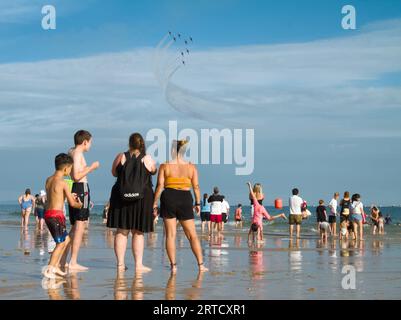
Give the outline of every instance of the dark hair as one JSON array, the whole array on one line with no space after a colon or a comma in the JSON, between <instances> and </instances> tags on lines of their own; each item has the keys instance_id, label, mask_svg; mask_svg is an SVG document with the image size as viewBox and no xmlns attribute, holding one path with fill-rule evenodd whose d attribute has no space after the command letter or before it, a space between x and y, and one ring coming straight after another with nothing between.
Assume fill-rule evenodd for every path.
<instances>
[{"instance_id":1,"label":"dark hair","mask_svg":"<svg viewBox=\"0 0 401 320\"><path fill-rule=\"evenodd\" d=\"M243 206L242 205L242 204L238 204L238 208Z\"/></svg>"},{"instance_id":2,"label":"dark hair","mask_svg":"<svg viewBox=\"0 0 401 320\"><path fill-rule=\"evenodd\" d=\"M322 200L319 200L319 205L320 205L324 204L324 200L320 199Z\"/></svg>"},{"instance_id":3,"label":"dark hair","mask_svg":"<svg viewBox=\"0 0 401 320\"><path fill-rule=\"evenodd\" d=\"M208 197L208 194L206 193L204 193L203 198L205 201Z\"/></svg>"},{"instance_id":4,"label":"dark hair","mask_svg":"<svg viewBox=\"0 0 401 320\"><path fill-rule=\"evenodd\" d=\"M297 188L293 188L295 189L292 189L292 194L294 195L298 195L299 194L299 190Z\"/></svg>"},{"instance_id":5,"label":"dark hair","mask_svg":"<svg viewBox=\"0 0 401 320\"><path fill-rule=\"evenodd\" d=\"M345 191L344 194L344 198L349 198L350 194L349 191Z\"/></svg>"},{"instance_id":6,"label":"dark hair","mask_svg":"<svg viewBox=\"0 0 401 320\"><path fill-rule=\"evenodd\" d=\"M39 194L35 194L35 198L39 197Z\"/></svg>"},{"instance_id":7,"label":"dark hair","mask_svg":"<svg viewBox=\"0 0 401 320\"><path fill-rule=\"evenodd\" d=\"M359 198L360 200L360 195L356 193L357 194L353 194L352 197L352 201L358 201Z\"/></svg>"},{"instance_id":8,"label":"dark hair","mask_svg":"<svg viewBox=\"0 0 401 320\"><path fill-rule=\"evenodd\" d=\"M84 130L80 130L76 132L74 136L74 142L75 146L83 144L84 141L91 141L89 140L93 137L92 136L88 131Z\"/></svg>"},{"instance_id":9,"label":"dark hair","mask_svg":"<svg viewBox=\"0 0 401 320\"><path fill-rule=\"evenodd\" d=\"M220 193L219 192L219 189L216 185L213 189L213 193L216 194Z\"/></svg>"},{"instance_id":10,"label":"dark hair","mask_svg":"<svg viewBox=\"0 0 401 320\"><path fill-rule=\"evenodd\" d=\"M189 140L187 139L185 140L173 140L172 145L172 150L174 150L177 154L177 156L180 152L181 154L185 153L186 148L185 147L189 142Z\"/></svg>"},{"instance_id":11,"label":"dark hair","mask_svg":"<svg viewBox=\"0 0 401 320\"><path fill-rule=\"evenodd\" d=\"M141 134L139 133L133 133L129 138L129 148L132 150L138 149L144 156L146 152L145 142Z\"/></svg>"},{"instance_id":12,"label":"dark hair","mask_svg":"<svg viewBox=\"0 0 401 320\"><path fill-rule=\"evenodd\" d=\"M25 195L30 195L31 193L31 191L28 187L25 191Z\"/></svg>"},{"instance_id":13,"label":"dark hair","mask_svg":"<svg viewBox=\"0 0 401 320\"><path fill-rule=\"evenodd\" d=\"M55 166L56 170L60 170L64 169L64 167L68 166L73 165L73 159L70 155L63 153L59 153L55 158Z\"/></svg>"},{"instance_id":14,"label":"dark hair","mask_svg":"<svg viewBox=\"0 0 401 320\"><path fill-rule=\"evenodd\" d=\"M258 224L254 223L252 223L251 228L251 229L253 232L257 232L258 228L259 228Z\"/></svg>"}]
</instances>

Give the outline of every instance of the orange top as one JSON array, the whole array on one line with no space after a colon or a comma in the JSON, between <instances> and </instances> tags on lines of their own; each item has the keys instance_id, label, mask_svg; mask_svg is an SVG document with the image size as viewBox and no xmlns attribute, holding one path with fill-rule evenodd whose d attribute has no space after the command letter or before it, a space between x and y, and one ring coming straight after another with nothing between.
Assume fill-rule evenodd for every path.
<instances>
[{"instance_id":1,"label":"orange top","mask_svg":"<svg viewBox=\"0 0 401 320\"><path fill-rule=\"evenodd\" d=\"M192 187L192 184L191 179L190 179L186 177L167 177L165 180L164 187L167 188L179 189L190 188Z\"/></svg>"}]
</instances>

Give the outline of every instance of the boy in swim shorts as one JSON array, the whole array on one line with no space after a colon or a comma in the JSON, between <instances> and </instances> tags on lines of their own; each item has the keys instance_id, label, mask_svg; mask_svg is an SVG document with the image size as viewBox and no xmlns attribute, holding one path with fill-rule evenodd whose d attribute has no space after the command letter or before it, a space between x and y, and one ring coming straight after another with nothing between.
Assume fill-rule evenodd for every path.
<instances>
[{"instance_id":1,"label":"boy in swim shorts","mask_svg":"<svg viewBox=\"0 0 401 320\"><path fill-rule=\"evenodd\" d=\"M242 205L240 204L238 204L238 206L235 212L235 223L236 227L241 226L242 228Z\"/></svg>"},{"instance_id":2,"label":"boy in swim shorts","mask_svg":"<svg viewBox=\"0 0 401 320\"><path fill-rule=\"evenodd\" d=\"M42 272L45 277L53 279L59 276L64 276L67 274L60 269L60 261L70 241L66 229L66 223L63 209L65 198L67 200L70 206L77 209L82 208L82 204L78 198L70 192L68 185L64 180L64 176L68 175L71 171L73 163L73 159L68 155L63 153L56 156L55 161L55 173L46 180L46 188L48 200L47 210L44 215L45 222L56 244L56 246L52 253L48 266L44 268Z\"/></svg>"},{"instance_id":3,"label":"boy in swim shorts","mask_svg":"<svg viewBox=\"0 0 401 320\"><path fill-rule=\"evenodd\" d=\"M92 136L88 131L80 130L74 134L74 141L75 147L70 150L69 154L73 159L74 162L71 173L71 177L73 181L72 189L72 193L76 193L83 205L82 208L77 209L73 207L69 206L69 216L72 227L70 232L70 236L72 240L71 247L71 258L68 267L70 271L84 271L89 268L82 266L77 263L77 259L83 236L89 217L91 200L90 202L90 192L87 175L95 170L99 167L99 162L97 161L88 166L87 166L84 154L90 150L92 142Z\"/></svg>"}]
</instances>

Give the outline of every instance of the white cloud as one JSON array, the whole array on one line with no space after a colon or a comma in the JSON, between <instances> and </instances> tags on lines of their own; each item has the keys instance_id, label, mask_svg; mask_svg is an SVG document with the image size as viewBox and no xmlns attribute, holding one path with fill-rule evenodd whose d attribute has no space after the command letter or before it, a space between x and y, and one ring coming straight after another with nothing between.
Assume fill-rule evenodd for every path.
<instances>
[{"instance_id":1,"label":"white cloud","mask_svg":"<svg viewBox=\"0 0 401 320\"><path fill-rule=\"evenodd\" d=\"M364 115L380 114L381 110L401 110L401 89L399 84L392 86L379 86L380 78L391 72L401 72L401 20L395 20L362 29L350 36L304 43L220 48L192 52L187 59L187 66L180 69L173 77L169 100L186 118L185 126L202 127L211 126L195 119L217 120L221 125L240 122L249 127L256 126L262 128L268 134L280 129L284 131L302 129L302 134L308 136L316 135L316 131L325 126L341 135L360 136L363 130L356 130L354 125L355 117L360 121L374 121ZM30 63L16 63L0 65L0 147L8 147L12 145L53 144L59 139L67 139L76 128L85 127L108 131L110 141L116 141L120 134L132 127L139 128L166 127L167 120L183 117L168 106L153 74L153 48L142 48L130 52L106 54L84 58L45 61ZM400 129L388 119L384 119L385 128L370 129L369 134L375 136L400 136ZM171 48L167 59L174 59L178 52ZM26 136L33 140L28 142Z\"/></svg>"}]
</instances>

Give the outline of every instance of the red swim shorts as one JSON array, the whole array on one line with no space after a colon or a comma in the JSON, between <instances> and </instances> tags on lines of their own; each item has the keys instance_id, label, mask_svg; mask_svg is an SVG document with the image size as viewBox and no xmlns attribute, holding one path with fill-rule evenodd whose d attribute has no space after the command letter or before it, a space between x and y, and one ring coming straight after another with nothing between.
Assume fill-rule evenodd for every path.
<instances>
[{"instance_id":1,"label":"red swim shorts","mask_svg":"<svg viewBox=\"0 0 401 320\"><path fill-rule=\"evenodd\" d=\"M213 222L218 223L222 222L222 214L217 215L213 214L211 214L210 217L210 221Z\"/></svg>"}]
</instances>

